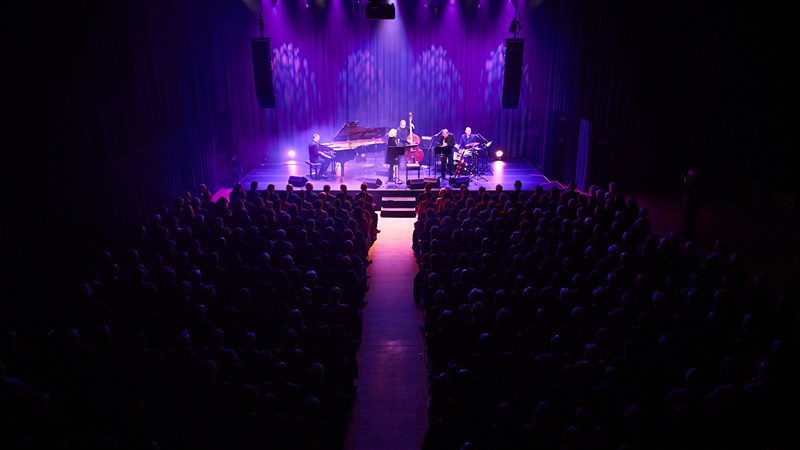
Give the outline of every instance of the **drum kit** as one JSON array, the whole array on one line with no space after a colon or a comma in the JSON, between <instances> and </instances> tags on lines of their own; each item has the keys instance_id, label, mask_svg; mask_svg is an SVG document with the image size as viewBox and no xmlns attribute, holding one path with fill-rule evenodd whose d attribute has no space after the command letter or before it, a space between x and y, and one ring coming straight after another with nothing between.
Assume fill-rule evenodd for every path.
<instances>
[{"instance_id":1,"label":"drum kit","mask_svg":"<svg viewBox=\"0 0 800 450\"><path fill-rule=\"evenodd\" d=\"M484 143L477 142L465 145L462 149L457 143L455 147L457 150L453 157L456 168L455 172L455 176L470 176L474 175L478 178L486 180L482 175L486 172L482 168L481 160L485 158L486 149L492 142Z\"/></svg>"}]
</instances>

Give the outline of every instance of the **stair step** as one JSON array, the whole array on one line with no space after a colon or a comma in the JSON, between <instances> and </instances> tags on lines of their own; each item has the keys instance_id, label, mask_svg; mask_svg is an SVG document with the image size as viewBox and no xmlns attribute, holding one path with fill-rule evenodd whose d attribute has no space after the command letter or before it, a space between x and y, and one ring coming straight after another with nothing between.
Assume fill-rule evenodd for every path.
<instances>
[{"instance_id":1,"label":"stair step","mask_svg":"<svg viewBox=\"0 0 800 450\"><path fill-rule=\"evenodd\" d=\"M385 207L380 210L384 211L415 211L415 208L411 207Z\"/></svg>"},{"instance_id":2,"label":"stair step","mask_svg":"<svg viewBox=\"0 0 800 450\"><path fill-rule=\"evenodd\" d=\"M410 218L416 217L415 209L411 208L382 208L380 213L382 217L412 217Z\"/></svg>"},{"instance_id":3,"label":"stair step","mask_svg":"<svg viewBox=\"0 0 800 450\"><path fill-rule=\"evenodd\" d=\"M385 190L381 190L377 193L383 198L401 198L405 197L410 199L411 197L416 198L416 193L412 191L409 191L405 189L387 189Z\"/></svg>"},{"instance_id":4,"label":"stair step","mask_svg":"<svg viewBox=\"0 0 800 450\"><path fill-rule=\"evenodd\" d=\"M388 208L386 207L393 208L399 208L416 209L416 201L414 200L397 201L395 200L384 199L381 205L381 209Z\"/></svg>"}]
</instances>

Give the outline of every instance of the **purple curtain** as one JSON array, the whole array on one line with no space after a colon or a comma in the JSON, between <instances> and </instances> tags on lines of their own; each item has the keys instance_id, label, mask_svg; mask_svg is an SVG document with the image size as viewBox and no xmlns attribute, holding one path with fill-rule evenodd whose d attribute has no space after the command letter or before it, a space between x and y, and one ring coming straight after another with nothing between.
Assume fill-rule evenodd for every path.
<instances>
[{"instance_id":1,"label":"purple curtain","mask_svg":"<svg viewBox=\"0 0 800 450\"><path fill-rule=\"evenodd\" d=\"M345 1L311 2L307 8L300 2L280 1L275 5L267 1L263 14L266 27L265 36L272 39L274 82L277 104L275 111L264 111L264 117L271 127L268 142L261 147L270 162L284 161L287 149L303 148L313 132L320 132L323 141L330 140L345 121L358 120L362 126L394 128L412 112L416 134L431 136L446 127L458 136L469 126L515 158L528 158L539 132L531 126L535 110L531 87L531 76L548 76L547 72L524 65L520 108L513 110L501 110L505 37L511 37L508 27L515 13L512 2L443 2L435 12L430 5L435 2L403 2L398 6L396 20L366 20L361 11L349 7ZM539 51L535 42L529 38L526 55Z\"/></svg>"}]
</instances>

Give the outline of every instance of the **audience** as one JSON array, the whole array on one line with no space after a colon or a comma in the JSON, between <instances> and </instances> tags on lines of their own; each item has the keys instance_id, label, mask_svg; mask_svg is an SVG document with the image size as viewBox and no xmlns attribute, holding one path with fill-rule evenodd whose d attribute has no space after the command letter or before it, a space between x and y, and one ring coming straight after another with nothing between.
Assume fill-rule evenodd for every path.
<instances>
[{"instance_id":1,"label":"audience","mask_svg":"<svg viewBox=\"0 0 800 450\"><path fill-rule=\"evenodd\" d=\"M231 194L213 202L206 186L201 184L195 199L189 191L176 196L171 208L159 208L136 237L101 253L73 293L67 290L56 306L62 313L44 337L14 326L4 326L0 351L0 408L5 418L0 435L1 448L182 448L191 449L256 448L341 449L353 406L358 369L355 356L361 339L368 250L376 238L373 198L363 187L357 200L343 188L336 195L314 194L312 185L298 192L288 185L286 191L276 193L273 184L261 192L254 181L246 192L238 182Z\"/></svg>"},{"instance_id":2,"label":"audience","mask_svg":"<svg viewBox=\"0 0 800 450\"><path fill-rule=\"evenodd\" d=\"M586 194L574 187L522 191L520 182L509 194L499 184L492 193L481 188L448 202L449 191L434 193L429 187L419 197L412 247L420 267L414 282L415 303L424 311L424 328L430 378L429 427L422 448L562 449L679 448L781 448L796 421L799 399L796 312L786 318L785 301L770 298L766 274L747 274L737 256L721 240L709 255L699 255L693 243L675 235L657 236L651 232L649 213L612 181L606 191L594 185Z\"/></svg>"},{"instance_id":3,"label":"audience","mask_svg":"<svg viewBox=\"0 0 800 450\"><path fill-rule=\"evenodd\" d=\"M512 189L435 189L429 184L419 196L411 247L420 268L413 281L414 301L423 311L429 378L429 426L422 449L516 448L783 448L798 417L797 305L789 292L773 298L768 274L749 274L726 242L720 240L709 254L700 254L693 242L674 234L659 236L651 232L651 216L615 183L581 192L576 187L522 190L518 181ZM239 183L231 193L213 202L206 186L177 195L171 207L159 208L132 238L100 253L81 279L53 303L54 318L43 333L6 322L0 343L0 411L4 415L1 448L261 448L342 449L354 402L367 282L368 252L378 233L374 198L363 183L359 192L304 189L276 192L274 184L261 191L254 182L246 192Z\"/></svg>"}]
</instances>

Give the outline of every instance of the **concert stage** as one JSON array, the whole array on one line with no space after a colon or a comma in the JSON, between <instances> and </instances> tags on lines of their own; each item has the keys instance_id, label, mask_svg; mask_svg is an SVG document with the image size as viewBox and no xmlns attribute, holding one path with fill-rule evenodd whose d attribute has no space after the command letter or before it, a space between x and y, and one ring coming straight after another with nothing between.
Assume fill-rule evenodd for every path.
<instances>
[{"instance_id":1,"label":"concert stage","mask_svg":"<svg viewBox=\"0 0 800 450\"><path fill-rule=\"evenodd\" d=\"M345 164L344 178L337 167L335 176L330 169L327 177L316 179L309 176L309 166L303 161L293 161L277 164L265 164L257 166L242 178L241 182L246 191L252 181L258 181L260 190L265 189L268 184L274 184L277 190L283 190L289 182L289 177L304 177L314 185L314 190L321 190L326 183L334 190L338 190L341 184L345 184L350 191L358 191L362 182L378 185L369 191L412 190L406 183L407 180L417 180L427 178L437 178L441 187L449 187L449 180L441 180L441 174L436 174L430 166L421 165L419 173L415 170L409 172L407 178L405 163L400 163L398 183L387 177L388 165L378 163L383 158L367 155L366 158L353 160ZM541 184L545 189L561 184L557 181L547 179L534 165L525 160L489 160L485 166L485 171L467 176L470 190L475 190L482 186L493 191L498 183L508 190L513 189L514 181L519 180L523 182L522 190L530 190ZM229 192L229 188L220 191Z\"/></svg>"}]
</instances>

